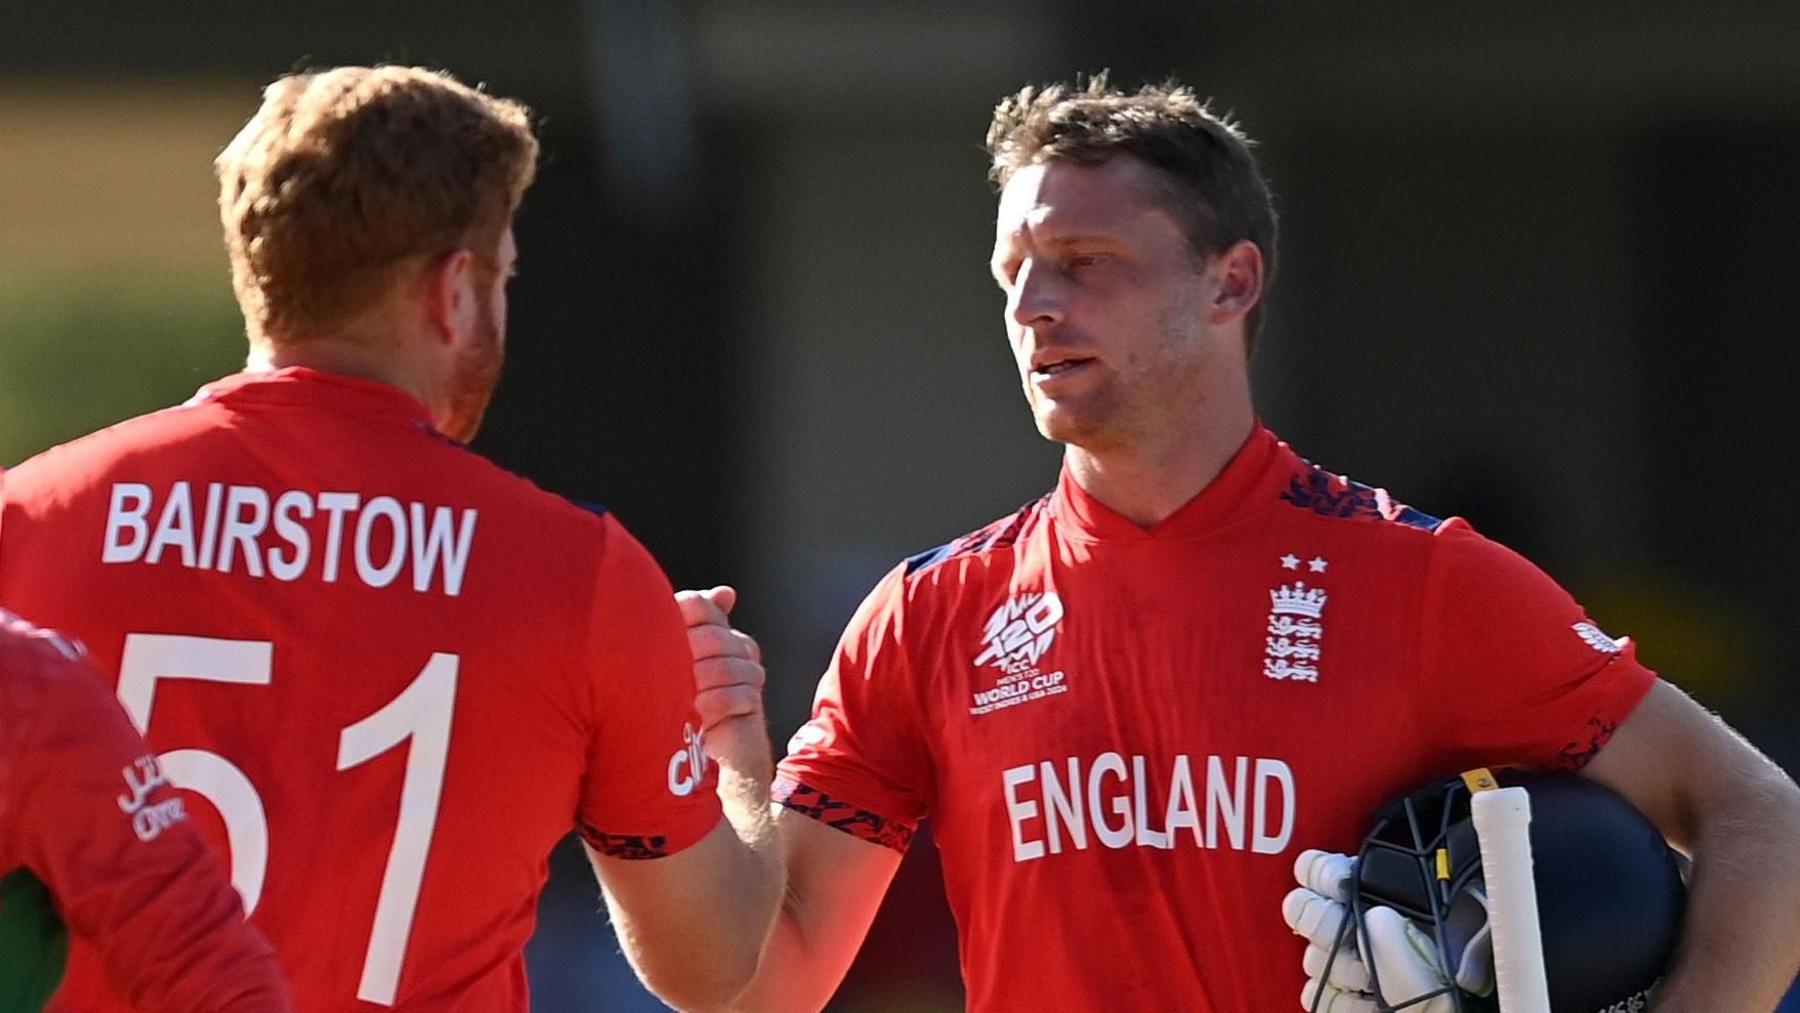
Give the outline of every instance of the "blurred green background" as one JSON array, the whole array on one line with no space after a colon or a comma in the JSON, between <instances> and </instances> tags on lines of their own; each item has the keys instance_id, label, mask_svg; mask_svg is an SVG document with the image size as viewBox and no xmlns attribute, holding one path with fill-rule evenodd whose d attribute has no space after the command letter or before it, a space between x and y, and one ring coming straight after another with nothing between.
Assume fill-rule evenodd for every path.
<instances>
[{"instance_id":1,"label":"blurred green background","mask_svg":"<svg viewBox=\"0 0 1800 1013\"><path fill-rule=\"evenodd\" d=\"M245 115L246 100L225 101L208 88L152 83L121 91L78 80L18 80L0 76L0 462L15 462L40 449L132 414L162 406L177 392L231 369L242 360L241 326L221 255L206 168L219 144L218 129Z\"/></svg>"},{"instance_id":2,"label":"blurred green background","mask_svg":"<svg viewBox=\"0 0 1800 1013\"><path fill-rule=\"evenodd\" d=\"M390 60L440 65L539 109L546 159L518 224L522 273L513 286L508 372L477 448L557 492L610 504L683 584L737 583L743 621L767 646L777 740L797 726L834 638L862 594L897 560L1007 513L1054 481L1058 455L1033 433L1001 338L998 298L984 268L993 220L979 145L993 101L1023 83L1108 66L1126 83L1178 74L1240 116L1261 147L1284 219L1284 248L1256 373L1264 417L1305 454L1437 514L1458 513L1537 560L1643 654L1792 769L1800 764L1800 633L1791 585L1800 557L1783 508L1799 500L1800 427L1788 354L1800 305L1800 76L1794 73L1800 10L1752 2L1603 4L1118 3L549 0L519 11L469 2L286 5L73 3L0 7L0 466L119 418L177 401L242 361L242 340L214 218L210 159L255 106L260 84L293 67ZM920 844L837 1008L956 1008L955 951L929 845ZM532 956L536 1001L543 1010L652 1008L623 970L579 854L559 851Z\"/></svg>"}]
</instances>

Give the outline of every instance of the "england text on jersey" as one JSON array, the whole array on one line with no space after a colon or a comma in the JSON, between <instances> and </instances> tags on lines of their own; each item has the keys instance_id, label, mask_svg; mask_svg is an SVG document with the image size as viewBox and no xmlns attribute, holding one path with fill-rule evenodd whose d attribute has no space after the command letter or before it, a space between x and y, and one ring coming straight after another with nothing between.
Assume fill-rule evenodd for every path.
<instances>
[{"instance_id":1,"label":"england text on jersey","mask_svg":"<svg viewBox=\"0 0 1800 1013\"><path fill-rule=\"evenodd\" d=\"M1279 854L1289 845L1295 821L1296 795L1293 772L1282 759L1176 755L1166 771L1143 756L1107 751L1087 760L1075 755L1060 763L1049 760L1007 768L1001 772L1002 789L1012 834L1012 856L1016 863L1090 848L1090 828L1093 846L1117 849L1134 846L1168 850L1191 843L1194 848L1249 850L1259 854Z\"/></svg>"},{"instance_id":2,"label":"england text on jersey","mask_svg":"<svg viewBox=\"0 0 1800 1013\"><path fill-rule=\"evenodd\" d=\"M400 501L393 496L334 491L286 490L274 493L260 486L176 480L163 489L140 483L118 482L112 485L102 548L103 564L166 564L291 582L309 576L330 584L349 574L374 589L391 586L406 572L415 592L437 591L454 598L460 594L478 520L478 510Z\"/></svg>"}]
</instances>

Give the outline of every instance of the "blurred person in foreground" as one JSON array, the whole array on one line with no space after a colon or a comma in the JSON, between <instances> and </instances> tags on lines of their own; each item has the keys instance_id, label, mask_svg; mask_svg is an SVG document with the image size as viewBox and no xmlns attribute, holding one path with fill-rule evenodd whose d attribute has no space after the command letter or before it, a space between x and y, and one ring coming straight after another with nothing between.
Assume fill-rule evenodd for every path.
<instances>
[{"instance_id":1,"label":"blurred person in foreground","mask_svg":"<svg viewBox=\"0 0 1800 1013\"><path fill-rule=\"evenodd\" d=\"M40 1010L62 978L70 933L96 949L109 982L141 1009L276 1013L292 1009L269 943L243 921L242 908L223 871L187 820L183 804L115 700L65 639L0 609L0 1010Z\"/></svg>"},{"instance_id":2,"label":"blurred person in foreground","mask_svg":"<svg viewBox=\"0 0 1800 1013\"><path fill-rule=\"evenodd\" d=\"M251 348L247 370L204 387L191 400L45 452L9 473L0 520L0 602L80 636L218 849L253 923L273 942L302 1009L526 1010L524 957L552 846L574 829L586 845L626 954L653 992L677 1006L717 1006L745 984L779 899L782 870L765 804L770 762L760 714L711 729L751 766L717 768L704 754L683 622L660 567L611 515L552 496L467 450L501 371L514 213L534 174L538 147L525 108L424 69L347 67L281 78L216 162L225 239ZM81 945L73 949L63 1009L122 1007ZM723 818L716 791L744 793L736 825Z\"/></svg>"},{"instance_id":3,"label":"blurred person in foreground","mask_svg":"<svg viewBox=\"0 0 1800 1013\"><path fill-rule=\"evenodd\" d=\"M971 1009L1270 1011L1313 1003L1322 952L1290 935L1296 856L1307 848L1354 852L1378 805L1431 779L1486 764L1577 770L1622 794L1697 862L1683 938L1655 1008L1702 1011L1771 1009L1800 959L1800 793L1789 778L1715 718L1640 664L1629 641L1605 635L1549 576L1457 519L1439 520L1304 460L1260 424L1251 401L1248 360L1275 254L1276 215L1245 135L1180 86L1118 92L1101 75L1082 87L1027 88L999 105L987 139L1000 195L992 274L1005 298L1005 328L1039 432L1067 447L1056 489L1013 515L896 566L854 616L775 782L791 892L743 1009L819 1009L851 963L919 819L931 818L957 923ZM703 696L729 664L752 687L754 653L722 635L729 596L684 596L689 621L722 631L695 643ZM1371 1010L1370 998L1332 982L1319 1008Z\"/></svg>"}]
</instances>

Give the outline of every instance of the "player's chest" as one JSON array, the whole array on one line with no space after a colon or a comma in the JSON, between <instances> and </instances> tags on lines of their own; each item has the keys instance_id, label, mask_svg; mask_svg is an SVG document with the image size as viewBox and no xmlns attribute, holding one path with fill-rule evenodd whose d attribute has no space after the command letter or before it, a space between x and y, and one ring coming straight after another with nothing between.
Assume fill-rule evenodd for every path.
<instances>
[{"instance_id":1,"label":"player's chest","mask_svg":"<svg viewBox=\"0 0 1800 1013\"><path fill-rule=\"evenodd\" d=\"M1323 552L1281 551L1279 540L1271 547L1238 548L1230 552L1140 553L1021 565L928 617L925 634L908 638L912 664L931 673L930 687L945 733L1005 738L1040 730L1056 736L1114 715L1142 726L1206 727L1221 719L1238 726L1267 710L1349 707L1411 677L1418 660L1417 582L1354 555L1334 560Z\"/></svg>"},{"instance_id":2,"label":"player's chest","mask_svg":"<svg viewBox=\"0 0 1800 1013\"><path fill-rule=\"evenodd\" d=\"M1341 765L1335 729L1390 727L1412 714L1417 663L1417 588L1355 557L1274 544L1223 556L1180 556L1021 567L979 601L966 595L957 614L933 617L941 634L913 647L936 677L930 685L940 808L991 811L1028 782L1056 793L1075 791L1096 798L1118 794L1156 808L1191 794L1268 795L1296 777L1328 780Z\"/></svg>"}]
</instances>

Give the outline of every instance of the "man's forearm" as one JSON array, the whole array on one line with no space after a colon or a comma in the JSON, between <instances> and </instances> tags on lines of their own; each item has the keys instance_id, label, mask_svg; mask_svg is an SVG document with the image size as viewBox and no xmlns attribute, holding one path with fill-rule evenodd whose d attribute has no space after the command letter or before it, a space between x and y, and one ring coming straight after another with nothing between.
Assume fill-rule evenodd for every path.
<instances>
[{"instance_id":1,"label":"man's forearm","mask_svg":"<svg viewBox=\"0 0 1800 1013\"><path fill-rule=\"evenodd\" d=\"M768 939L756 977L731 1008L731 1013L815 1013L824 1009L841 984L855 953L854 947L847 957L828 952L815 952L808 948L803 917L788 906L778 917Z\"/></svg>"},{"instance_id":2,"label":"man's forearm","mask_svg":"<svg viewBox=\"0 0 1800 1013\"><path fill-rule=\"evenodd\" d=\"M770 812L769 776L766 771L747 771L721 763L719 793L725 815L743 846L743 909L752 929L761 937L765 937L777 914L786 889L785 865L779 837Z\"/></svg>"},{"instance_id":3,"label":"man's forearm","mask_svg":"<svg viewBox=\"0 0 1800 1013\"><path fill-rule=\"evenodd\" d=\"M717 791L725 816L700 843L654 863L631 862L590 854L606 891L608 906L622 946L646 986L667 1004L681 1010L708 1011L725 1009L750 983L785 888L785 868L778 832L768 814L769 745L758 714L754 723L737 717L710 728L705 742L721 768Z\"/></svg>"},{"instance_id":4,"label":"man's forearm","mask_svg":"<svg viewBox=\"0 0 1800 1013\"><path fill-rule=\"evenodd\" d=\"M770 788L774 764L761 713L729 720L713 730L712 741L723 747L713 751L720 768L718 793L724 813L742 846L740 870L741 898L737 908L741 931L754 940L765 940L775 920L787 888L786 865L778 832L770 811Z\"/></svg>"},{"instance_id":5,"label":"man's forearm","mask_svg":"<svg viewBox=\"0 0 1800 1013\"><path fill-rule=\"evenodd\" d=\"M1773 1010L1800 969L1800 792L1791 780L1774 771L1705 813L1692 842L1695 861L1683 931L1674 962L1653 1006L1658 1013Z\"/></svg>"}]
</instances>

